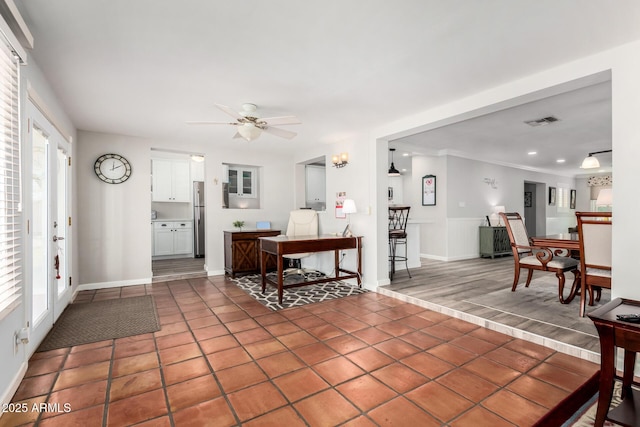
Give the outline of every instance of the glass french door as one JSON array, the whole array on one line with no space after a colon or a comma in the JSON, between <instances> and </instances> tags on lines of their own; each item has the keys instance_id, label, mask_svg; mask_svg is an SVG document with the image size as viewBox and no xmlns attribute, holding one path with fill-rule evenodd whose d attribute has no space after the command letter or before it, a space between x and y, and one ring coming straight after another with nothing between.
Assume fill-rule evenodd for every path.
<instances>
[{"instance_id":1,"label":"glass french door","mask_svg":"<svg viewBox=\"0 0 640 427\"><path fill-rule=\"evenodd\" d=\"M29 120L28 136L30 136L29 153L31 168L31 179L27 181L31 191L26 192L27 198L31 196L30 220L28 230L31 256L30 281L31 286L27 286L27 299L30 303L30 351L34 351L67 305L71 297L69 251L70 247L69 230L70 225L69 204L70 175L69 148L68 144L54 127L30 101L28 108Z\"/></svg>"}]
</instances>

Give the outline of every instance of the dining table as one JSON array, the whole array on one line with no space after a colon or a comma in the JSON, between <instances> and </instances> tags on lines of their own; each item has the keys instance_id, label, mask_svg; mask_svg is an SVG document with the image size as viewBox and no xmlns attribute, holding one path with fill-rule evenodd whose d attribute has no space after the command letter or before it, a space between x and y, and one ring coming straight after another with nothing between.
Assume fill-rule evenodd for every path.
<instances>
[{"instance_id":1,"label":"dining table","mask_svg":"<svg viewBox=\"0 0 640 427\"><path fill-rule=\"evenodd\" d=\"M579 240L579 236L577 232L572 232L570 233L564 233L551 235L532 237L531 242L533 246L538 246L556 249L565 249L572 253L579 255L580 244Z\"/></svg>"},{"instance_id":2,"label":"dining table","mask_svg":"<svg viewBox=\"0 0 640 427\"><path fill-rule=\"evenodd\" d=\"M576 232L569 232L567 233L563 233L551 235L531 237L530 240L532 246L549 248L554 255L563 256L567 256L578 259L580 258L580 245L579 234ZM577 279L581 285L579 286L572 287L572 291L565 301L570 302L576 296L580 296L580 307L584 307L584 303L586 296L586 290L583 288L582 281L578 274Z\"/></svg>"}]
</instances>

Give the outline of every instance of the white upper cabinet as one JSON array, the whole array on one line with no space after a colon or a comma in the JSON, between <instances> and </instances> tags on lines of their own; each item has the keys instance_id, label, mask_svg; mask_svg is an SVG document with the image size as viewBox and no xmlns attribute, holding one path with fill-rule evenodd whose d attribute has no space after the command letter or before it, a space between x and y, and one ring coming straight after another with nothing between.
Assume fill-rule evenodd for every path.
<instances>
[{"instance_id":1,"label":"white upper cabinet","mask_svg":"<svg viewBox=\"0 0 640 427\"><path fill-rule=\"evenodd\" d=\"M190 202L190 163L188 160L176 159L152 159L153 190L152 195L152 201L157 202Z\"/></svg>"},{"instance_id":2,"label":"white upper cabinet","mask_svg":"<svg viewBox=\"0 0 640 427\"><path fill-rule=\"evenodd\" d=\"M228 180L228 191L230 196L249 198L257 198L257 169L253 168L239 168L234 166L230 166L228 172L229 173Z\"/></svg>"}]
</instances>

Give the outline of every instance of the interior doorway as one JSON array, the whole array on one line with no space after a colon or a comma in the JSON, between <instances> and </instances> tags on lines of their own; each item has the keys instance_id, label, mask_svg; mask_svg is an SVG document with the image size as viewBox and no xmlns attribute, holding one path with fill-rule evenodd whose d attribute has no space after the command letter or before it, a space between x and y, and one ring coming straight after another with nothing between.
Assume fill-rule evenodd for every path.
<instances>
[{"instance_id":1,"label":"interior doorway","mask_svg":"<svg viewBox=\"0 0 640 427\"><path fill-rule=\"evenodd\" d=\"M546 197L546 184L542 183L525 181L523 198L525 226L529 236L540 236L546 234Z\"/></svg>"},{"instance_id":2,"label":"interior doorway","mask_svg":"<svg viewBox=\"0 0 640 427\"><path fill-rule=\"evenodd\" d=\"M206 253L205 211L207 202L205 195L204 156L197 154L152 150L151 161L152 202L151 207L152 273L154 282L200 277L206 277L205 259Z\"/></svg>"}]
</instances>

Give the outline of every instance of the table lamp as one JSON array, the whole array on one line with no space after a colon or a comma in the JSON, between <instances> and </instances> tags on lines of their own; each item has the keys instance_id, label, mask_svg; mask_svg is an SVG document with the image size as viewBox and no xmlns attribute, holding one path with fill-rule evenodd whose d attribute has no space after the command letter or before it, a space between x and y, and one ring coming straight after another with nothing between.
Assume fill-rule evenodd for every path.
<instances>
[{"instance_id":1,"label":"table lamp","mask_svg":"<svg viewBox=\"0 0 640 427\"><path fill-rule=\"evenodd\" d=\"M494 206L493 208L493 212L491 215L491 222L493 223L497 223L497 226L501 226L501 218L498 213L505 212L505 206ZM489 224L492 225L494 224Z\"/></svg>"},{"instance_id":2,"label":"table lamp","mask_svg":"<svg viewBox=\"0 0 640 427\"><path fill-rule=\"evenodd\" d=\"M606 207L610 207L612 204L612 189L608 188L604 188L599 191L596 201L596 205L598 208L603 207L604 207L606 211Z\"/></svg>"},{"instance_id":3,"label":"table lamp","mask_svg":"<svg viewBox=\"0 0 640 427\"><path fill-rule=\"evenodd\" d=\"M352 233L350 227L350 214L357 213L357 209L354 200L350 199L344 199L342 207L342 212L347 215L348 220L348 224L343 232L343 237L351 237Z\"/></svg>"}]
</instances>

